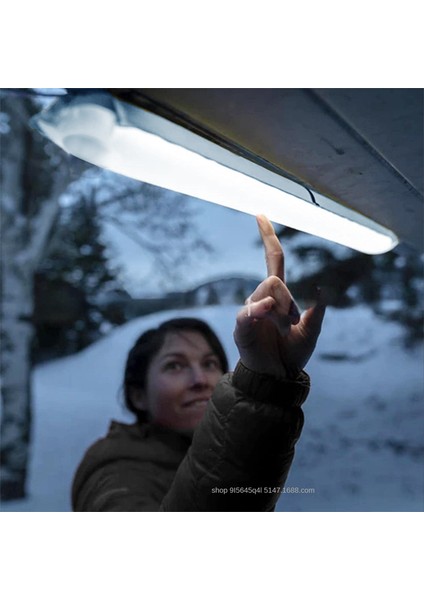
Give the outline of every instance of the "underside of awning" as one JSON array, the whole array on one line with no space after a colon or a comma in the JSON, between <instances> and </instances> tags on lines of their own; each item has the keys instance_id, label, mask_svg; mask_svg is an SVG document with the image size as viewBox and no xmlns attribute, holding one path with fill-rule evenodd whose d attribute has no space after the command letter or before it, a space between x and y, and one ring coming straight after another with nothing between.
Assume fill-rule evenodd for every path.
<instances>
[{"instance_id":1,"label":"underside of awning","mask_svg":"<svg viewBox=\"0 0 424 600\"><path fill-rule=\"evenodd\" d=\"M423 90L418 89L133 89L108 89L115 97L163 116L257 163L294 180L374 220L395 232L400 241L423 251Z\"/></svg>"}]
</instances>

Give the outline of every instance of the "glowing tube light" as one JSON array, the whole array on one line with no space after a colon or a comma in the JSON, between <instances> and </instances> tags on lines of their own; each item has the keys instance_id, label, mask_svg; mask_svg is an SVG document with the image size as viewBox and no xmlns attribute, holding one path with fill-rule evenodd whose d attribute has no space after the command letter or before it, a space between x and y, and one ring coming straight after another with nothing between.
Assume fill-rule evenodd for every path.
<instances>
[{"instance_id":1,"label":"glowing tube light","mask_svg":"<svg viewBox=\"0 0 424 600\"><path fill-rule=\"evenodd\" d=\"M98 166L138 180L250 214L263 213L272 221L318 236L368 254L379 254L389 251L399 243L394 233L371 220L319 194L314 195L318 204L313 203L302 186L238 156L195 134L156 115L116 100L104 93L59 100L55 105L35 117L32 122L41 132L69 153Z\"/></svg>"}]
</instances>

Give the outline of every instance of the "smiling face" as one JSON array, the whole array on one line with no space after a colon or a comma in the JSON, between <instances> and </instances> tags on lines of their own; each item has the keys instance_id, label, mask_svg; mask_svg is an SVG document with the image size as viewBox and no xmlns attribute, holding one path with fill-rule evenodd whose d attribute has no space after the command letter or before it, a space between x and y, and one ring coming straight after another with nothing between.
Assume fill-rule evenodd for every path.
<instances>
[{"instance_id":1,"label":"smiling face","mask_svg":"<svg viewBox=\"0 0 424 600\"><path fill-rule=\"evenodd\" d=\"M148 369L145 388L137 392L133 402L135 406L150 413L152 422L175 430L194 430L199 423L203 416L208 402L216 385L223 374L218 356L214 352L203 335L195 331L168 332L161 348L152 359Z\"/></svg>"}]
</instances>

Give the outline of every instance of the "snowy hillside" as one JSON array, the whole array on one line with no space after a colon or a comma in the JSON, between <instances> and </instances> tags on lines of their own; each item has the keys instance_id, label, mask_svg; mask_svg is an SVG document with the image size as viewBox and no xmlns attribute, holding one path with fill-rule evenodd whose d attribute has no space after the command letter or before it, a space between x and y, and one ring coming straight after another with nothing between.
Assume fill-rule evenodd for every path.
<instances>
[{"instance_id":1,"label":"snowy hillside","mask_svg":"<svg viewBox=\"0 0 424 600\"><path fill-rule=\"evenodd\" d=\"M305 426L286 487L290 490L282 496L277 510L294 511L418 511L424 509L424 438L423 347L410 353L400 343L401 331L399 327L376 319L368 308L358 307L350 310L328 310L318 348L307 369L311 376L313 387L305 408ZM36 369L34 376L35 395L33 449L29 486L30 496L27 500L2 504L2 511L70 511L69 492L73 473L86 447L106 432L110 419L133 420L120 407L119 392L126 353L142 330L174 316L187 314L205 319L214 327L228 352L231 368L236 364L237 353L231 337L238 306L216 306L180 311L166 311L131 321L79 354L48 363Z\"/></svg>"}]
</instances>

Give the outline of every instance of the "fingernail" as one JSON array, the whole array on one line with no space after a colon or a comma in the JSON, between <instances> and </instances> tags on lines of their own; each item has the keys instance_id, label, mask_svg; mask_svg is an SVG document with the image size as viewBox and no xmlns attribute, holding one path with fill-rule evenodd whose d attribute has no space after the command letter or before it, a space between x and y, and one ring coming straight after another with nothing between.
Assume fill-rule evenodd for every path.
<instances>
[{"instance_id":1,"label":"fingernail","mask_svg":"<svg viewBox=\"0 0 424 600\"><path fill-rule=\"evenodd\" d=\"M252 316L251 315L251 298L250 295L247 299L248 313L248 317Z\"/></svg>"}]
</instances>

